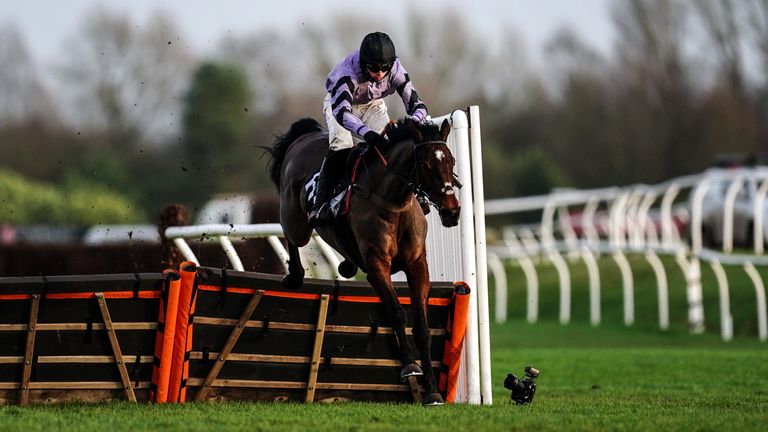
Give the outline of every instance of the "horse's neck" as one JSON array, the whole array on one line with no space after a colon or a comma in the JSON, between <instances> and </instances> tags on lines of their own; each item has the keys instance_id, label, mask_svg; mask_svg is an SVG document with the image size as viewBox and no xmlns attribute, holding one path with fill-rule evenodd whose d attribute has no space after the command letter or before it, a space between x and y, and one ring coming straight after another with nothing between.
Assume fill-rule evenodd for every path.
<instances>
[{"instance_id":1,"label":"horse's neck","mask_svg":"<svg viewBox=\"0 0 768 432\"><path fill-rule=\"evenodd\" d=\"M413 160L413 146L410 142L395 144L384 156L387 162L386 168L377 157L374 159L376 168L370 171L371 190L389 201L396 204L402 204L411 195L412 191L408 183L414 165Z\"/></svg>"}]
</instances>

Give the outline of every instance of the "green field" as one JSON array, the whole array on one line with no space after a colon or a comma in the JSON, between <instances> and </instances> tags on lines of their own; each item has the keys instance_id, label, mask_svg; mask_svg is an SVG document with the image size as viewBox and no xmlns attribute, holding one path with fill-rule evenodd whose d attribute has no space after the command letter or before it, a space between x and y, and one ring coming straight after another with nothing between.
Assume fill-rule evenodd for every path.
<instances>
[{"instance_id":1,"label":"green field","mask_svg":"<svg viewBox=\"0 0 768 432\"><path fill-rule=\"evenodd\" d=\"M0 407L0 431L102 430L117 431L168 430L250 430L368 431L525 430L737 430L741 431L766 430L768 423L768 344L756 340L754 291L744 275L744 282L732 282L732 309L736 338L730 342L720 341L716 287L705 270L705 298L708 332L693 336L686 330L684 290L670 282L670 330L657 330L655 294L636 299L637 325L628 328L622 324L621 287L608 275L603 287L603 323L595 329L589 325L585 281L574 264L573 322L565 327L557 323L557 277L544 266L542 281L541 322L533 324L524 323L524 287L518 282L511 287L510 323L492 326L494 404L490 406L455 405L429 409L414 405L343 403L332 405L228 403L163 406L122 403L64 406ZM541 369L536 398L530 406L516 406L509 401L509 393L502 385L507 373L521 374L523 366L531 364ZM638 265L635 291L656 293L653 274ZM518 269L510 268L510 281L520 281ZM603 259L606 273L610 273L611 262Z\"/></svg>"}]
</instances>

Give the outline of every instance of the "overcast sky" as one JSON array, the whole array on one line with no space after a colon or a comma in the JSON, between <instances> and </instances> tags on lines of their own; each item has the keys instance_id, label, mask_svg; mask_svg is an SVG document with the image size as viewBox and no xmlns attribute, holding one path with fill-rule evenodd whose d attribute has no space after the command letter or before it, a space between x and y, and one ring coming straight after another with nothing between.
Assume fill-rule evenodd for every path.
<instances>
[{"instance_id":1,"label":"overcast sky","mask_svg":"<svg viewBox=\"0 0 768 432\"><path fill-rule=\"evenodd\" d=\"M17 27L38 64L48 64L55 59L66 38L76 33L85 13L99 4L113 11L122 11L130 15L133 22L142 23L157 10L164 10L172 16L194 51L204 53L215 46L224 34L243 35L265 28L283 28L288 31L304 23L318 22L339 11L352 8L378 20L385 19L387 14L397 18L414 3L427 9L450 5L465 12L468 25L490 40L506 27L514 28L528 45L529 54L535 57L539 55L542 46L557 28L567 24L591 46L607 54L612 46L613 30L608 11L610 0L441 0L389 0L377 2L360 2L319 0L111 0L4 0L0 2L0 26L12 24Z\"/></svg>"}]
</instances>

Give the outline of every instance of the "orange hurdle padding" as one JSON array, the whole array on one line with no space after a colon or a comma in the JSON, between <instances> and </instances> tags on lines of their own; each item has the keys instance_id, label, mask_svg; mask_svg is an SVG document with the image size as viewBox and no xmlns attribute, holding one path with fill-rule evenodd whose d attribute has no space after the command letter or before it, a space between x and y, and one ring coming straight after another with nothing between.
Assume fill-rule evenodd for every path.
<instances>
[{"instance_id":1,"label":"orange hurdle padding","mask_svg":"<svg viewBox=\"0 0 768 432\"><path fill-rule=\"evenodd\" d=\"M160 298L158 316L158 325L156 335L152 374L149 401L155 401L157 397L157 393L160 370L160 361L162 354L165 324L166 308L168 301L168 295L172 274L170 273L163 273L163 281L160 293Z\"/></svg>"},{"instance_id":2,"label":"orange hurdle padding","mask_svg":"<svg viewBox=\"0 0 768 432\"><path fill-rule=\"evenodd\" d=\"M181 281L175 331L175 335L170 373L170 377L168 393L168 402L184 403L186 398L186 380L188 376L189 358L188 354L191 350L194 309L195 307L197 286L196 281L196 275L197 265L193 262L187 261L180 264Z\"/></svg>"},{"instance_id":3,"label":"orange hurdle padding","mask_svg":"<svg viewBox=\"0 0 768 432\"><path fill-rule=\"evenodd\" d=\"M455 403L459 370L461 362L461 358L468 316L468 312L470 300L470 288L465 282L456 282L453 300L453 308L449 313L449 317L443 358L438 387L444 394L446 403Z\"/></svg>"},{"instance_id":4,"label":"orange hurdle padding","mask_svg":"<svg viewBox=\"0 0 768 432\"><path fill-rule=\"evenodd\" d=\"M162 333L162 337L160 341L156 340L156 352L155 365L158 367L156 377L156 391L153 400L158 403L166 403L168 400L168 394L172 357L176 326L176 320L179 302L179 294L181 282L181 275L175 270L168 269L163 272L164 284L164 290L163 301L161 301L161 316L165 320L159 321L158 330L158 336ZM158 347L160 352L159 361L157 358ZM153 371L153 382L155 382L155 371Z\"/></svg>"}]
</instances>

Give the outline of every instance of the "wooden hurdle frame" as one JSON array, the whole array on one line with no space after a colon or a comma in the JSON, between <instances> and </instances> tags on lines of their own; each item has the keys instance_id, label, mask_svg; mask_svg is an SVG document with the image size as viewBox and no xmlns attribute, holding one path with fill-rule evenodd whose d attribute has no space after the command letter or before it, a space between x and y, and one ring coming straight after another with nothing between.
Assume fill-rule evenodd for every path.
<instances>
[{"instance_id":1,"label":"wooden hurdle frame","mask_svg":"<svg viewBox=\"0 0 768 432\"><path fill-rule=\"evenodd\" d=\"M300 293L282 289L279 276L200 267L188 261L178 270L167 270L161 274L142 274L0 278L0 404L17 403L21 405L60 402L122 400L157 403L220 400L248 400L326 402L349 400L395 401L421 401L421 388L416 377L401 383L399 377L400 362L392 329L378 324L386 321L385 312L373 289L363 282L308 280ZM459 290L450 283L434 283L430 303L430 332L433 338L433 367L443 375L440 382L455 382L444 375L458 372L459 357L454 350L463 343L464 331L453 331L450 324L458 313L466 321L466 301L456 302ZM397 284L398 297L409 308L406 284ZM442 364L443 353L450 353L451 364ZM456 392L443 386L448 396Z\"/></svg>"},{"instance_id":2,"label":"wooden hurdle frame","mask_svg":"<svg viewBox=\"0 0 768 432\"><path fill-rule=\"evenodd\" d=\"M126 399L132 401L149 400L151 365L153 361L151 342L158 325L156 319L157 303L162 291L160 274L146 274L77 277L65 276L14 278L0 279L0 351L0 403L16 403L21 404ZM90 379L91 374L77 375L85 370L101 380ZM123 311L114 319L117 303ZM62 355L53 351L66 346ZM124 353L127 349L136 355ZM126 342L121 346L120 339Z\"/></svg>"}]
</instances>

